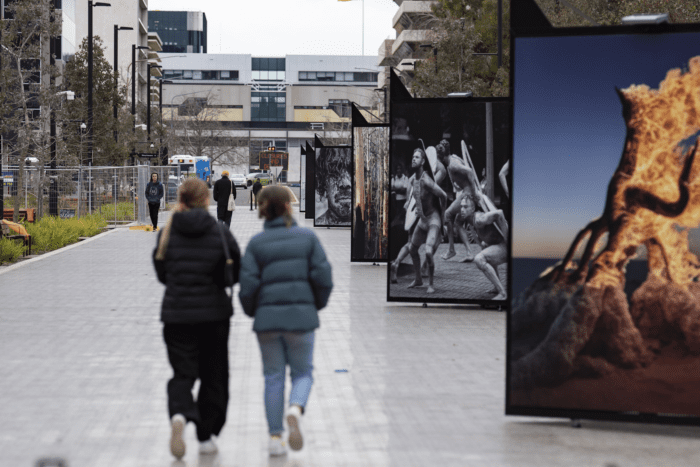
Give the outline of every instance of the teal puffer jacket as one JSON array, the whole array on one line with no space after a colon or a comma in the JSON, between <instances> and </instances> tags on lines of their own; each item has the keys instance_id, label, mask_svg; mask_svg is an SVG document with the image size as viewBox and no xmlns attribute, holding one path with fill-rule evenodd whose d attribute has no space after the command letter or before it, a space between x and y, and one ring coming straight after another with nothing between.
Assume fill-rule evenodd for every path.
<instances>
[{"instance_id":1,"label":"teal puffer jacket","mask_svg":"<svg viewBox=\"0 0 700 467\"><path fill-rule=\"evenodd\" d=\"M311 230L297 226L295 222L288 228L282 216L264 223L264 231L251 238L241 263L239 299L246 314L255 317L253 328L254 332L277 331L309 331L319 327L318 311L326 306L333 286L332 282L331 267L327 260L325 253L317 237Z\"/></svg>"}]
</instances>

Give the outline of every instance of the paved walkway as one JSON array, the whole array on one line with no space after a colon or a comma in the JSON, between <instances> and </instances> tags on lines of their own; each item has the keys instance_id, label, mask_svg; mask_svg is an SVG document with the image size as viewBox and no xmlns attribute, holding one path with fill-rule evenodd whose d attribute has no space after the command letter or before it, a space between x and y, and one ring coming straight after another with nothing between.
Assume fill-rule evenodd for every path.
<instances>
[{"instance_id":1,"label":"paved walkway","mask_svg":"<svg viewBox=\"0 0 700 467\"><path fill-rule=\"evenodd\" d=\"M476 308L404 306L386 303L386 266L349 263L350 229L315 229L333 265L335 288L328 308L322 311L315 355L315 383L304 420L305 448L280 459L269 459L263 401L263 384L259 351L248 319L237 304L230 339L231 402L217 457L198 456L194 427L186 428L187 453L182 462L175 462L168 451L169 427L166 411L165 384L170 375L158 317L163 288L156 280L150 259L156 233L119 229L10 268L0 268L0 467L31 467L40 457L59 456L71 467L260 466L332 467L337 466L397 467L420 466L700 466L700 429L585 421L581 430L570 427L569 421L504 416L505 314ZM254 212L239 208L235 213L232 230L242 246L262 227Z\"/></svg>"}]
</instances>

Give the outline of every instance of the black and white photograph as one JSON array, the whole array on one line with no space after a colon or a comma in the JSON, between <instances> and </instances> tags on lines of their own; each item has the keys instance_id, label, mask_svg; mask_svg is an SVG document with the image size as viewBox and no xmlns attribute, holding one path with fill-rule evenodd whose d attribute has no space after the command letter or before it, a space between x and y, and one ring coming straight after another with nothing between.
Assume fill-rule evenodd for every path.
<instances>
[{"instance_id":1,"label":"black and white photograph","mask_svg":"<svg viewBox=\"0 0 700 467\"><path fill-rule=\"evenodd\" d=\"M351 163L351 146L337 147L327 147L316 143L314 176L315 184L315 208L314 227L351 227L352 198Z\"/></svg>"},{"instance_id":2,"label":"black and white photograph","mask_svg":"<svg viewBox=\"0 0 700 467\"><path fill-rule=\"evenodd\" d=\"M357 126L353 120L353 201L351 262L386 262L388 255L388 235L389 215L388 211L389 199L388 192L389 160L389 125L377 125Z\"/></svg>"},{"instance_id":3,"label":"black and white photograph","mask_svg":"<svg viewBox=\"0 0 700 467\"><path fill-rule=\"evenodd\" d=\"M510 155L510 105L505 99L416 99L392 102L390 165L391 202L390 207L388 300L454 303L484 303L504 304L508 296L509 223L510 213L508 178Z\"/></svg>"}]
</instances>

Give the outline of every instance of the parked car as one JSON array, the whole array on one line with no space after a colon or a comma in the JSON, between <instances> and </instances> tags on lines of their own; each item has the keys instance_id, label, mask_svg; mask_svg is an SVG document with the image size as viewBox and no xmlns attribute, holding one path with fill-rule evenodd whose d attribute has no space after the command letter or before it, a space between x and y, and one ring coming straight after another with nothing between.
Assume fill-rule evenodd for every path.
<instances>
[{"instance_id":1,"label":"parked car","mask_svg":"<svg viewBox=\"0 0 700 467\"><path fill-rule=\"evenodd\" d=\"M177 190L180 184L180 180L174 176L170 176L165 186L165 203L175 203L177 199Z\"/></svg>"},{"instance_id":2,"label":"parked car","mask_svg":"<svg viewBox=\"0 0 700 467\"><path fill-rule=\"evenodd\" d=\"M229 179L233 182L236 187L242 187L247 190L247 182L246 177L242 174L229 174Z\"/></svg>"},{"instance_id":3,"label":"parked car","mask_svg":"<svg viewBox=\"0 0 700 467\"><path fill-rule=\"evenodd\" d=\"M260 181L263 186L269 184L271 180L271 175L268 173L251 173L246 176L247 186L252 186L256 179L260 178Z\"/></svg>"}]
</instances>

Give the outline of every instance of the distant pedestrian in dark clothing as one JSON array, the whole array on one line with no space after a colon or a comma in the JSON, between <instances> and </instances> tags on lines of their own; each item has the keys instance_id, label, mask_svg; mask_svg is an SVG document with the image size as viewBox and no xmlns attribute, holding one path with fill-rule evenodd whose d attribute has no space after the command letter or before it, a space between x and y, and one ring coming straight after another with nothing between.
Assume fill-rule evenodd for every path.
<instances>
[{"instance_id":1,"label":"distant pedestrian in dark clothing","mask_svg":"<svg viewBox=\"0 0 700 467\"><path fill-rule=\"evenodd\" d=\"M158 216L161 200L163 198L164 192L163 185L158 180L158 173L153 172L151 176L151 181L147 184L145 192L146 199L148 203L149 211L154 231L158 230Z\"/></svg>"},{"instance_id":2,"label":"distant pedestrian in dark clothing","mask_svg":"<svg viewBox=\"0 0 700 467\"><path fill-rule=\"evenodd\" d=\"M232 215L232 211L228 211L228 201L231 194L236 198L236 188L232 181L228 178L229 172L224 170L222 173L222 178L215 182L213 190L213 198L217 203L217 218L229 227L230 227Z\"/></svg>"},{"instance_id":3,"label":"distant pedestrian in dark clothing","mask_svg":"<svg viewBox=\"0 0 700 467\"><path fill-rule=\"evenodd\" d=\"M283 430L285 373L288 364L292 383L286 420L289 430L289 444L292 449L299 450L303 444L300 423L312 385L314 330L319 327L318 311L326 306L332 289L331 267L318 239L311 230L297 226L291 215L291 193L286 187L272 186L264 189L260 195L259 217L265 218L264 231L254 236L248 244L241 266L241 286L239 296L245 313L254 318L253 330L256 332L262 356L265 382L265 406L270 436L269 455L283 455L287 451L281 437Z\"/></svg>"},{"instance_id":4,"label":"distant pedestrian in dark clothing","mask_svg":"<svg viewBox=\"0 0 700 467\"><path fill-rule=\"evenodd\" d=\"M158 280L166 286L161 309L161 319L168 358L174 373L167 385L168 409L171 421L170 450L178 460L185 455L184 429L187 422L195 422L200 454L213 454L218 450L213 437L218 436L225 423L229 394L228 342L230 321L233 311L232 301L225 288L237 283L240 264L240 250L231 232L223 227L208 213L209 193L204 181L189 177L178 189L178 204L167 223L159 234L157 247L153 254L153 258ZM234 264L234 276L231 283L226 283L224 270L226 260L222 233ZM192 390L197 378L200 382L197 400L193 399Z\"/></svg>"},{"instance_id":5,"label":"distant pedestrian in dark clothing","mask_svg":"<svg viewBox=\"0 0 700 467\"><path fill-rule=\"evenodd\" d=\"M258 201L258 197L260 190L262 190L263 186L261 183L259 178L258 177L253 185L252 190L254 196L255 206L257 209Z\"/></svg>"}]
</instances>

